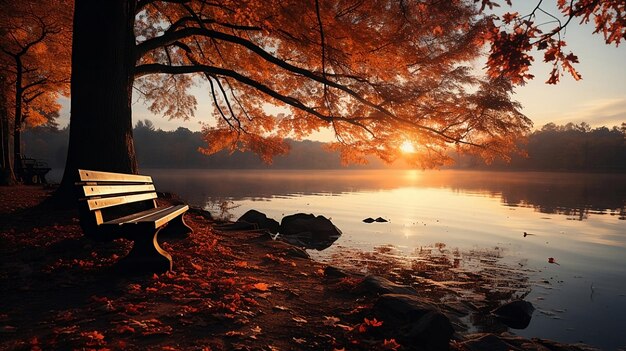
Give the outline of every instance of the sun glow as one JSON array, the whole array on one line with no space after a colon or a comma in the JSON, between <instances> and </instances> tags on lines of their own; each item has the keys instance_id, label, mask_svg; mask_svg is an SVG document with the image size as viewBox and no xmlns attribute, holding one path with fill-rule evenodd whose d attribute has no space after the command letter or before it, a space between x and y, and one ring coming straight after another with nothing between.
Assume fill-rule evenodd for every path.
<instances>
[{"instance_id":1,"label":"sun glow","mask_svg":"<svg viewBox=\"0 0 626 351\"><path fill-rule=\"evenodd\" d=\"M413 143L407 140L408 141L404 141L400 146L400 150L404 153L409 153L407 154L413 153L416 151L414 146Z\"/></svg>"}]
</instances>

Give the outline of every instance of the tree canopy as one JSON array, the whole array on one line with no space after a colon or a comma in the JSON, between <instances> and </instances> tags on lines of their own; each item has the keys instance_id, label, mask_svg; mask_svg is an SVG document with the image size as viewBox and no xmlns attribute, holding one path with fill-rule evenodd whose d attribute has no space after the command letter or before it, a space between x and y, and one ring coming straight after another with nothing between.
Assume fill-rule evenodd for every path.
<instances>
[{"instance_id":1,"label":"tree canopy","mask_svg":"<svg viewBox=\"0 0 626 351\"><path fill-rule=\"evenodd\" d=\"M439 165L450 161L445 151L450 147L482 153L487 158L504 154L514 148L514 140L529 130L531 122L519 112L520 105L509 99L513 86L508 78L482 76L480 70L472 68L473 61L480 54L491 27L491 22L472 1L315 1L227 1L216 3L201 1L142 1L137 5L136 86L151 103L151 111L171 117L189 118L193 113L196 101L192 95L179 93L194 85L194 75L208 79L218 124L205 126L206 153L213 153L224 148L253 150L265 158L286 151L282 141L285 136L301 137L324 127L334 131L337 142L331 147L341 150L345 161L360 161L365 154L375 154L386 161L398 157L400 145L408 139L415 144L420 157L415 158L423 166Z\"/></svg>"}]
</instances>

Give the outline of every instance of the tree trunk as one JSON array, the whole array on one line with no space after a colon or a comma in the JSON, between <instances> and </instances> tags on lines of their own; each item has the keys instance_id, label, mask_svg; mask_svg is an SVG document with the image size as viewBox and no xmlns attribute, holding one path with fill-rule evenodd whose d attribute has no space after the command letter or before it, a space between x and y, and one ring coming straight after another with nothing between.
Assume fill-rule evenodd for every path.
<instances>
[{"instance_id":1,"label":"tree trunk","mask_svg":"<svg viewBox=\"0 0 626 351\"><path fill-rule=\"evenodd\" d=\"M15 56L16 66L15 98L15 102L13 140L13 169L14 171L22 167L21 142L21 131L23 123L22 110L22 99L23 89L22 87L23 71L22 61L20 56ZM17 176L21 178L21 173Z\"/></svg>"},{"instance_id":2,"label":"tree trunk","mask_svg":"<svg viewBox=\"0 0 626 351\"><path fill-rule=\"evenodd\" d=\"M5 75L0 75L0 142L1 153L0 168L0 185L11 185L16 183L15 175L13 169L11 160L10 139L10 128L8 110L7 111L8 106L6 92L7 92L6 79Z\"/></svg>"},{"instance_id":3,"label":"tree trunk","mask_svg":"<svg viewBox=\"0 0 626 351\"><path fill-rule=\"evenodd\" d=\"M78 179L77 169L87 169L116 172L136 173L137 165L132 134L131 103L135 61L134 53L135 39L133 30L136 5L136 0L75 0L72 63L70 137L66 167L59 192L62 197L73 194L74 182Z\"/></svg>"}]
</instances>

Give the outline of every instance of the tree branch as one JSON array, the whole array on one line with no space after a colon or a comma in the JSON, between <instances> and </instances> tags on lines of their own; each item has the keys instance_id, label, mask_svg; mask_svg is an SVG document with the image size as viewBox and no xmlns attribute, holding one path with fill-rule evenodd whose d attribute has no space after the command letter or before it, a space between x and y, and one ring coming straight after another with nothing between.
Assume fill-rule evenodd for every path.
<instances>
[{"instance_id":1,"label":"tree branch","mask_svg":"<svg viewBox=\"0 0 626 351\"><path fill-rule=\"evenodd\" d=\"M30 83L22 87L22 91L24 91L32 87L46 83L48 80L47 76L43 78L38 80Z\"/></svg>"},{"instance_id":2,"label":"tree branch","mask_svg":"<svg viewBox=\"0 0 626 351\"><path fill-rule=\"evenodd\" d=\"M396 118L391 112L376 104L362 97L355 91L341 84L332 81L318 75L309 70L295 66L270 54L262 48L251 42L240 37L216 31L203 28L186 28L177 31L165 34L159 37L148 40L142 43L137 46L137 52L142 55L149 51L162 46L168 45L177 40L194 36L203 36L233 43L245 47L265 60L293 73L301 75L305 77L345 92L361 103L367 106L375 109L391 117Z\"/></svg>"},{"instance_id":3,"label":"tree branch","mask_svg":"<svg viewBox=\"0 0 626 351\"><path fill-rule=\"evenodd\" d=\"M242 83L250 86L272 97L289 105L310 113L315 116L325 121L329 122L331 118L322 114L306 105L297 99L279 93L258 81L242 75L232 70L211 66L204 65L184 66L170 66L159 64L144 64L136 67L135 72L137 78L145 75L158 73L173 74L179 74L200 73L204 72L210 74L230 77Z\"/></svg>"},{"instance_id":4,"label":"tree branch","mask_svg":"<svg viewBox=\"0 0 626 351\"><path fill-rule=\"evenodd\" d=\"M349 123L367 130L369 129L361 121L370 120L373 118L360 117L350 118L335 116L328 116L306 105L296 98L284 95L265 85L251 78L244 76L233 70L217 67L205 65L183 66L170 66L154 63L156 64L145 64L137 66L135 70L135 77L137 78L145 75L158 73L171 74L175 74L206 73L212 75L216 75L230 77L244 84L252 87L284 103L309 113L314 116L326 122L340 121ZM485 148L485 146L460 139L446 134L434 128L418 124L398 117L387 110L388 116L398 123L414 128L429 132L439 136L450 142L474 146L481 148Z\"/></svg>"}]
</instances>

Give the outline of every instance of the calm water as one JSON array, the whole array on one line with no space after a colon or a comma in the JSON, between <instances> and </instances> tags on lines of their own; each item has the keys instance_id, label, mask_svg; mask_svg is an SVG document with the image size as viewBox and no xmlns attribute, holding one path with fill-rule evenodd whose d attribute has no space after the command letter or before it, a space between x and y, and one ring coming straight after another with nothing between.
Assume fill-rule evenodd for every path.
<instances>
[{"instance_id":1,"label":"calm water","mask_svg":"<svg viewBox=\"0 0 626 351\"><path fill-rule=\"evenodd\" d=\"M449 257L450 270L474 271L490 277L488 291L481 294L493 295L499 286L506 286L510 296L523 296L537 307L529 328L511 331L527 337L543 337L565 342L584 342L608 350L626 346L626 175L531 173L502 173L447 171L364 171L188 170L143 170L154 177L157 189L177 193L191 204L211 209L214 204L229 201L238 206L230 211L235 219L250 209L256 209L279 221L285 215L302 212L328 216L345 233L330 249L311 253L317 259L363 271L370 270L365 253L380 253L398 262L412 262L414 268L422 253L429 252ZM457 288L457 297L471 299L476 290ZM364 217L387 218L389 223L362 223ZM425 279L415 273L414 279ZM557 264L548 263L551 257Z\"/></svg>"}]
</instances>

